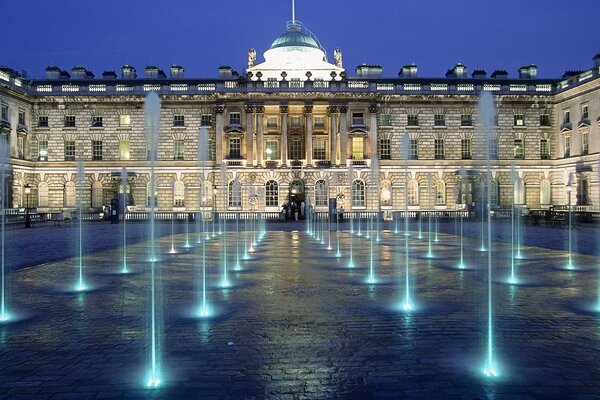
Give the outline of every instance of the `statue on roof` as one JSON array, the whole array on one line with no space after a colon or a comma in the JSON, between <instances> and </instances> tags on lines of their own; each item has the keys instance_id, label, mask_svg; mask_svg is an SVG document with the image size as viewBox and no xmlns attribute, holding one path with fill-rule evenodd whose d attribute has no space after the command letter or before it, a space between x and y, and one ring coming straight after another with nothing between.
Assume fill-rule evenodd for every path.
<instances>
[{"instance_id":1,"label":"statue on roof","mask_svg":"<svg viewBox=\"0 0 600 400\"><path fill-rule=\"evenodd\" d=\"M254 48L250 48L248 52L248 68L251 68L255 66L256 60L256 52Z\"/></svg>"},{"instance_id":2,"label":"statue on roof","mask_svg":"<svg viewBox=\"0 0 600 400\"><path fill-rule=\"evenodd\" d=\"M334 51L334 55L335 65L340 68L343 68L342 51L339 49L335 49Z\"/></svg>"}]
</instances>

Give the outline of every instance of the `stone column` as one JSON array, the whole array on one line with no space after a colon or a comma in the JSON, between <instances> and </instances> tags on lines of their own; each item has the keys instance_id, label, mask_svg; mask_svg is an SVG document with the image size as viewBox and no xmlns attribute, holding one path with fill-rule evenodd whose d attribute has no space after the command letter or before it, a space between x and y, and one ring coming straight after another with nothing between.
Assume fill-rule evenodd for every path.
<instances>
[{"instance_id":1,"label":"stone column","mask_svg":"<svg viewBox=\"0 0 600 400\"><path fill-rule=\"evenodd\" d=\"M287 165L288 153L288 107L289 106L285 105L280 106L281 120L281 160L283 166Z\"/></svg>"},{"instance_id":2,"label":"stone column","mask_svg":"<svg viewBox=\"0 0 600 400\"><path fill-rule=\"evenodd\" d=\"M312 166L312 144L313 122L312 114L313 106L311 105L306 105L304 109L306 122L306 135L305 142L306 162L307 166Z\"/></svg>"},{"instance_id":3,"label":"stone column","mask_svg":"<svg viewBox=\"0 0 600 400\"><path fill-rule=\"evenodd\" d=\"M369 107L370 119L369 127L370 135L370 154L371 162L378 157L377 148L378 135L377 126L377 105L373 105Z\"/></svg>"},{"instance_id":4,"label":"stone column","mask_svg":"<svg viewBox=\"0 0 600 400\"><path fill-rule=\"evenodd\" d=\"M337 155L337 129L338 107L334 106L330 106L328 111L331 117L330 124L330 130L329 134L330 140L330 161L332 165L336 165Z\"/></svg>"},{"instance_id":5,"label":"stone column","mask_svg":"<svg viewBox=\"0 0 600 400\"><path fill-rule=\"evenodd\" d=\"M339 107L340 115L340 129L339 127L340 135L340 141L339 145L340 149L340 161L341 165L346 165L346 159L349 153L348 148L349 139L348 141L347 122L347 108L348 107L344 106Z\"/></svg>"},{"instance_id":6,"label":"stone column","mask_svg":"<svg viewBox=\"0 0 600 400\"><path fill-rule=\"evenodd\" d=\"M215 145L216 149L215 160L215 165L221 164L223 160L223 155L224 123L223 119L224 109L224 105L220 104L215 107L216 119L216 133L215 138L216 142Z\"/></svg>"},{"instance_id":7,"label":"stone column","mask_svg":"<svg viewBox=\"0 0 600 400\"><path fill-rule=\"evenodd\" d=\"M245 146L245 154L242 156L246 159L247 165L254 165L255 158L254 153L254 116L254 108L251 106L245 106L246 116L246 123Z\"/></svg>"},{"instance_id":8,"label":"stone column","mask_svg":"<svg viewBox=\"0 0 600 400\"><path fill-rule=\"evenodd\" d=\"M255 108L257 117L257 125L256 129L257 133L257 165L262 167L263 163L263 152L264 154L263 147L264 143L263 142L263 130L264 106L259 106Z\"/></svg>"}]
</instances>

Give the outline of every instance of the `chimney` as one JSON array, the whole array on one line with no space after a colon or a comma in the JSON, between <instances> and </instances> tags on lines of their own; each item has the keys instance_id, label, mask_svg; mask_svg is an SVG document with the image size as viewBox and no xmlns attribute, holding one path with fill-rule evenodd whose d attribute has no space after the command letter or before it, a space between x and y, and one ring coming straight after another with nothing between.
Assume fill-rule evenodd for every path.
<instances>
[{"instance_id":1,"label":"chimney","mask_svg":"<svg viewBox=\"0 0 600 400\"><path fill-rule=\"evenodd\" d=\"M412 63L413 64L408 64L403 66L399 74L400 79L401 78L417 78L417 74L418 68L416 64Z\"/></svg>"},{"instance_id":2,"label":"chimney","mask_svg":"<svg viewBox=\"0 0 600 400\"><path fill-rule=\"evenodd\" d=\"M45 78L51 80L55 80L60 78L61 74L61 69L55 66L50 66L45 69Z\"/></svg>"},{"instance_id":3,"label":"chimney","mask_svg":"<svg viewBox=\"0 0 600 400\"><path fill-rule=\"evenodd\" d=\"M233 76L233 71L232 67L228 66L221 66L218 68L219 78L222 79L231 79Z\"/></svg>"},{"instance_id":4,"label":"chimney","mask_svg":"<svg viewBox=\"0 0 600 400\"><path fill-rule=\"evenodd\" d=\"M135 79L136 77L136 72L135 68L129 65L124 65L121 69L121 78L124 79Z\"/></svg>"},{"instance_id":5,"label":"chimney","mask_svg":"<svg viewBox=\"0 0 600 400\"><path fill-rule=\"evenodd\" d=\"M447 71L446 76L448 78L466 78L467 76L467 72L468 68L462 64L461 63L457 63L454 67L453 69Z\"/></svg>"},{"instance_id":6,"label":"chimney","mask_svg":"<svg viewBox=\"0 0 600 400\"><path fill-rule=\"evenodd\" d=\"M172 65L170 68L170 78L173 79L183 79L184 77L184 69L182 66L176 65Z\"/></svg>"},{"instance_id":7,"label":"chimney","mask_svg":"<svg viewBox=\"0 0 600 400\"><path fill-rule=\"evenodd\" d=\"M355 70L357 77L362 78L372 78L374 79L381 78L383 74L383 69L381 65L376 65L362 64L357 66Z\"/></svg>"},{"instance_id":8,"label":"chimney","mask_svg":"<svg viewBox=\"0 0 600 400\"><path fill-rule=\"evenodd\" d=\"M505 70L496 70L491 74L491 78L496 79L507 79L508 77L508 72Z\"/></svg>"},{"instance_id":9,"label":"chimney","mask_svg":"<svg viewBox=\"0 0 600 400\"><path fill-rule=\"evenodd\" d=\"M524 66L520 68L519 69L519 78L522 79L535 79L537 76L537 69L536 65L532 64L528 66Z\"/></svg>"}]
</instances>

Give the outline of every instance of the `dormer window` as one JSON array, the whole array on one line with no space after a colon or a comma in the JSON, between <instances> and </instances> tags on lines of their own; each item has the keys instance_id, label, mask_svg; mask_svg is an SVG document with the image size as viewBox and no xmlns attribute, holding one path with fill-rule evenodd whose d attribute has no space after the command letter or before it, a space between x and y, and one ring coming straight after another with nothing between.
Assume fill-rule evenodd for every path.
<instances>
[{"instance_id":1,"label":"dormer window","mask_svg":"<svg viewBox=\"0 0 600 400\"><path fill-rule=\"evenodd\" d=\"M241 114L238 112L231 112L229 115L229 125L237 125L237 126L241 125Z\"/></svg>"},{"instance_id":2,"label":"dormer window","mask_svg":"<svg viewBox=\"0 0 600 400\"><path fill-rule=\"evenodd\" d=\"M6 121L8 121L8 105L6 104L2 104L1 107L1 112L0 114L1 120Z\"/></svg>"},{"instance_id":3,"label":"dormer window","mask_svg":"<svg viewBox=\"0 0 600 400\"><path fill-rule=\"evenodd\" d=\"M25 111L23 110L19 110L18 113L18 124L21 125L25 125Z\"/></svg>"},{"instance_id":4,"label":"dormer window","mask_svg":"<svg viewBox=\"0 0 600 400\"><path fill-rule=\"evenodd\" d=\"M582 106L582 119L588 119L589 117L589 109L587 104L583 105Z\"/></svg>"},{"instance_id":5,"label":"dormer window","mask_svg":"<svg viewBox=\"0 0 600 400\"><path fill-rule=\"evenodd\" d=\"M514 114L514 126L525 126L525 122L524 115L522 114Z\"/></svg>"},{"instance_id":6,"label":"dormer window","mask_svg":"<svg viewBox=\"0 0 600 400\"><path fill-rule=\"evenodd\" d=\"M364 120L364 113L360 112L353 112L352 115L352 125L355 126L363 126L365 125Z\"/></svg>"},{"instance_id":7,"label":"dormer window","mask_svg":"<svg viewBox=\"0 0 600 400\"><path fill-rule=\"evenodd\" d=\"M566 124L570 123L570 110L564 110L563 119L563 123Z\"/></svg>"}]
</instances>

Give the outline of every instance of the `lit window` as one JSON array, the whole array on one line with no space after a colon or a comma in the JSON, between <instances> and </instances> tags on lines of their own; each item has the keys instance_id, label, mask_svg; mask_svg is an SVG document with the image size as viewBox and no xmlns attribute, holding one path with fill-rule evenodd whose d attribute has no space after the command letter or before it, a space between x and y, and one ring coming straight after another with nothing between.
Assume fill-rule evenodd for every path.
<instances>
[{"instance_id":1,"label":"lit window","mask_svg":"<svg viewBox=\"0 0 600 400\"><path fill-rule=\"evenodd\" d=\"M228 183L228 207L233 208L240 208L242 204L241 203L241 187L238 181L233 180Z\"/></svg>"},{"instance_id":2,"label":"lit window","mask_svg":"<svg viewBox=\"0 0 600 400\"><path fill-rule=\"evenodd\" d=\"M265 184L265 205L268 207L278 207L278 182L271 180Z\"/></svg>"},{"instance_id":3,"label":"lit window","mask_svg":"<svg viewBox=\"0 0 600 400\"><path fill-rule=\"evenodd\" d=\"M380 197L381 195L381 204L384 206L391 206L392 204L392 189L391 185L389 181L386 181L382 182L381 192Z\"/></svg>"},{"instance_id":4,"label":"lit window","mask_svg":"<svg viewBox=\"0 0 600 400\"><path fill-rule=\"evenodd\" d=\"M325 127L325 120L324 116L315 116L314 119L314 128L317 129L324 129Z\"/></svg>"},{"instance_id":5,"label":"lit window","mask_svg":"<svg viewBox=\"0 0 600 400\"><path fill-rule=\"evenodd\" d=\"M326 158L326 141L322 140L317 140L313 142L313 159L318 160L325 160Z\"/></svg>"},{"instance_id":6,"label":"lit window","mask_svg":"<svg viewBox=\"0 0 600 400\"><path fill-rule=\"evenodd\" d=\"M97 161L103 160L102 159L102 149L103 151L102 145L102 141L94 140L92 142L92 160Z\"/></svg>"},{"instance_id":7,"label":"lit window","mask_svg":"<svg viewBox=\"0 0 600 400\"><path fill-rule=\"evenodd\" d=\"M470 114L461 114L461 126L473 126L472 117L472 115Z\"/></svg>"},{"instance_id":8,"label":"lit window","mask_svg":"<svg viewBox=\"0 0 600 400\"><path fill-rule=\"evenodd\" d=\"M470 159L472 158L471 151L471 139L469 138L464 138L462 139L461 140L461 158L464 159Z\"/></svg>"},{"instance_id":9,"label":"lit window","mask_svg":"<svg viewBox=\"0 0 600 400\"><path fill-rule=\"evenodd\" d=\"M524 151L523 140L521 139L515 139L513 143L513 154L515 159L524 159Z\"/></svg>"},{"instance_id":10,"label":"lit window","mask_svg":"<svg viewBox=\"0 0 600 400\"><path fill-rule=\"evenodd\" d=\"M75 152L76 148L75 145L75 141L71 140L65 140L64 145L64 153L65 161L75 161Z\"/></svg>"},{"instance_id":11,"label":"lit window","mask_svg":"<svg viewBox=\"0 0 600 400\"><path fill-rule=\"evenodd\" d=\"M379 158L382 160L390 160L391 158L391 140L389 139L380 139L379 142Z\"/></svg>"},{"instance_id":12,"label":"lit window","mask_svg":"<svg viewBox=\"0 0 600 400\"><path fill-rule=\"evenodd\" d=\"M434 149L435 159L444 159L445 157L445 152L444 139L435 139L434 145Z\"/></svg>"},{"instance_id":13,"label":"lit window","mask_svg":"<svg viewBox=\"0 0 600 400\"><path fill-rule=\"evenodd\" d=\"M327 201L328 196L326 184L324 180L318 180L315 185L315 206L319 207L323 207L327 206L328 202L328 199Z\"/></svg>"},{"instance_id":14,"label":"lit window","mask_svg":"<svg viewBox=\"0 0 600 400\"><path fill-rule=\"evenodd\" d=\"M93 116L92 119L92 127L102 127L103 125L103 117L99 116Z\"/></svg>"},{"instance_id":15,"label":"lit window","mask_svg":"<svg viewBox=\"0 0 600 400\"><path fill-rule=\"evenodd\" d=\"M352 185L352 206L357 207L365 207L365 183L361 180L355 180Z\"/></svg>"},{"instance_id":16,"label":"lit window","mask_svg":"<svg viewBox=\"0 0 600 400\"><path fill-rule=\"evenodd\" d=\"M184 141L182 140L175 140L174 143L174 160L184 160Z\"/></svg>"},{"instance_id":17,"label":"lit window","mask_svg":"<svg viewBox=\"0 0 600 400\"><path fill-rule=\"evenodd\" d=\"M550 119L550 115L548 114L540 114L540 126L551 126Z\"/></svg>"},{"instance_id":18,"label":"lit window","mask_svg":"<svg viewBox=\"0 0 600 400\"><path fill-rule=\"evenodd\" d=\"M129 160L130 158L130 144L129 140L121 140L119 143L119 148L120 160Z\"/></svg>"},{"instance_id":19,"label":"lit window","mask_svg":"<svg viewBox=\"0 0 600 400\"><path fill-rule=\"evenodd\" d=\"M48 141L46 140L42 140L38 141L38 160L41 161L47 161L48 159Z\"/></svg>"},{"instance_id":20,"label":"lit window","mask_svg":"<svg viewBox=\"0 0 600 400\"><path fill-rule=\"evenodd\" d=\"M229 141L229 159L240 159L241 157L241 139L239 138L230 138Z\"/></svg>"},{"instance_id":21,"label":"lit window","mask_svg":"<svg viewBox=\"0 0 600 400\"><path fill-rule=\"evenodd\" d=\"M442 205L446 204L445 191L445 182L441 180L437 180L435 183L435 194L436 198L435 203L437 205Z\"/></svg>"},{"instance_id":22,"label":"lit window","mask_svg":"<svg viewBox=\"0 0 600 400\"><path fill-rule=\"evenodd\" d=\"M212 124L212 115L208 114L203 114L201 117L201 124L199 124L203 127L210 127Z\"/></svg>"},{"instance_id":23,"label":"lit window","mask_svg":"<svg viewBox=\"0 0 600 400\"><path fill-rule=\"evenodd\" d=\"M524 116L523 114L514 114L514 126L523 126L525 125L525 121Z\"/></svg>"},{"instance_id":24,"label":"lit window","mask_svg":"<svg viewBox=\"0 0 600 400\"><path fill-rule=\"evenodd\" d=\"M445 115L443 114L435 114L434 117L434 126L445 126Z\"/></svg>"},{"instance_id":25,"label":"lit window","mask_svg":"<svg viewBox=\"0 0 600 400\"><path fill-rule=\"evenodd\" d=\"M266 143L266 160L270 161L273 160L277 160L279 157L279 145L278 141L274 140L268 140Z\"/></svg>"},{"instance_id":26,"label":"lit window","mask_svg":"<svg viewBox=\"0 0 600 400\"><path fill-rule=\"evenodd\" d=\"M75 116L73 115L66 115L64 118L64 127L75 127Z\"/></svg>"},{"instance_id":27,"label":"lit window","mask_svg":"<svg viewBox=\"0 0 600 400\"><path fill-rule=\"evenodd\" d=\"M418 114L409 114L407 117L407 125L410 126L418 126L419 124L418 118Z\"/></svg>"},{"instance_id":28,"label":"lit window","mask_svg":"<svg viewBox=\"0 0 600 400\"><path fill-rule=\"evenodd\" d=\"M364 159L364 141L362 137L353 137L352 140L352 157L353 159L360 160Z\"/></svg>"},{"instance_id":29,"label":"lit window","mask_svg":"<svg viewBox=\"0 0 600 400\"><path fill-rule=\"evenodd\" d=\"M120 115L119 118L119 126L122 127L130 127L131 121L130 115Z\"/></svg>"},{"instance_id":30,"label":"lit window","mask_svg":"<svg viewBox=\"0 0 600 400\"><path fill-rule=\"evenodd\" d=\"M407 187L408 196L407 201L409 206L415 206L419 204L419 189L418 182L415 180L410 180L408 183L408 189Z\"/></svg>"},{"instance_id":31,"label":"lit window","mask_svg":"<svg viewBox=\"0 0 600 400\"><path fill-rule=\"evenodd\" d=\"M176 127L184 127L185 125L185 116L183 115L174 115L173 118L173 126Z\"/></svg>"},{"instance_id":32,"label":"lit window","mask_svg":"<svg viewBox=\"0 0 600 400\"><path fill-rule=\"evenodd\" d=\"M42 128L50 126L49 125L49 123L48 116L39 116L38 119L38 127Z\"/></svg>"}]
</instances>

